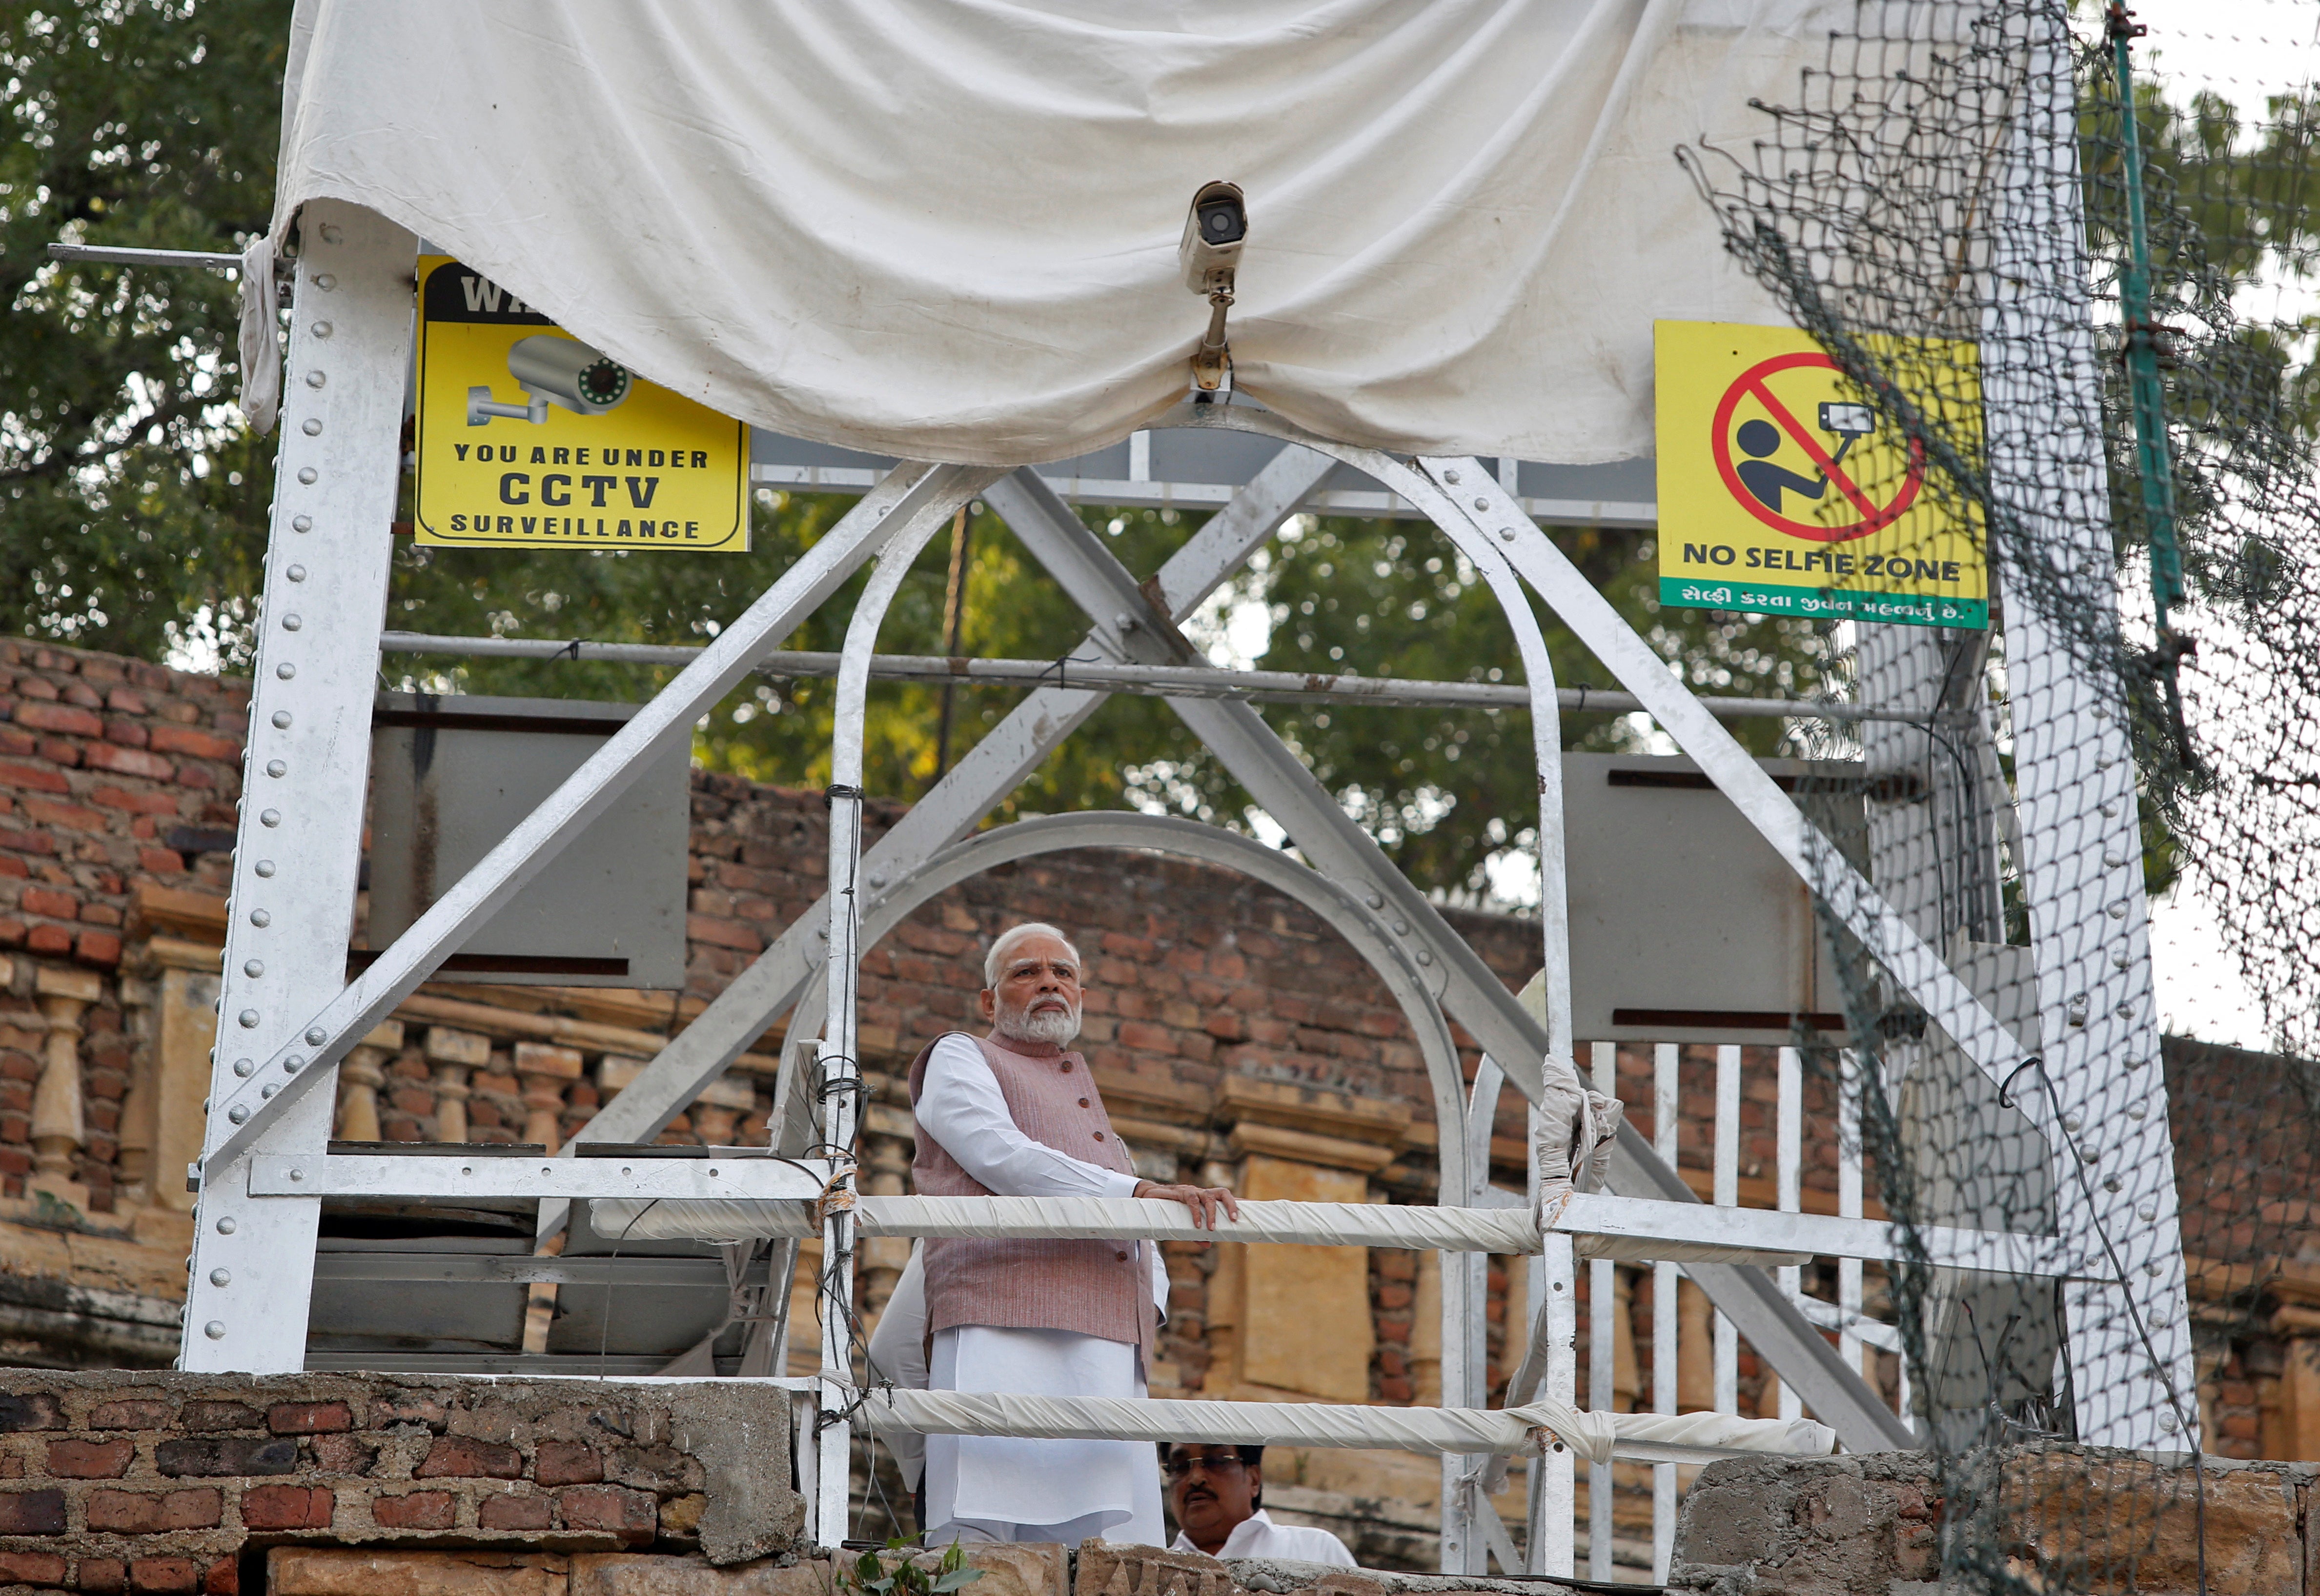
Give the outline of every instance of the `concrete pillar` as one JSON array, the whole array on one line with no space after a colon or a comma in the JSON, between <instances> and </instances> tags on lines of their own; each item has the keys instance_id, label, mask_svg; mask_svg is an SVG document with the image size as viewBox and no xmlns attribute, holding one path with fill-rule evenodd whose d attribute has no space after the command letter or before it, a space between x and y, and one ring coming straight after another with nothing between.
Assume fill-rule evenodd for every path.
<instances>
[{"instance_id":1,"label":"concrete pillar","mask_svg":"<svg viewBox=\"0 0 2320 1596\"><path fill-rule=\"evenodd\" d=\"M585 1065L582 1054L575 1049L548 1044L526 1041L514 1044L513 1067L523 1084L522 1100L528 1111L521 1141L539 1145L552 1155L559 1147L565 1093L569 1084L580 1078Z\"/></svg>"},{"instance_id":2,"label":"concrete pillar","mask_svg":"<svg viewBox=\"0 0 2320 1596\"><path fill-rule=\"evenodd\" d=\"M86 1140L79 1052L84 1012L103 995L102 979L92 972L41 966L35 976L35 993L48 1024L43 1067L36 1086L31 1122L35 1169L27 1183L28 1194L41 1192L86 1212L89 1204L86 1186L76 1180L77 1157Z\"/></svg>"},{"instance_id":3,"label":"concrete pillar","mask_svg":"<svg viewBox=\"0 0 2320 1596\"><path fill-rule=\"evenodd\" d=\"M433 1067L436 1099L437 1142L463 1143L470 1139L467 1111L469 1071L489 1065L491 1051L489 1039L482 1036L438 1026L429 1029L424 1053Z\"/></svg>"},{"instance_id":4,"label":"concrete pillar","mask_svg":"<svg viewBox=\"0 0 2320 1596\"><path fill-rule=\"evenodd\" d=\"M339 1139L353 1142L376 1142L382 1139L377 1093L385 1083L384 1062L401 1049L403 1043L403 1023L389 1020L376 1028L354 1047L342 1064L339 1076L340 1096L336 1133Z\"/></svg>"}]
</instances>

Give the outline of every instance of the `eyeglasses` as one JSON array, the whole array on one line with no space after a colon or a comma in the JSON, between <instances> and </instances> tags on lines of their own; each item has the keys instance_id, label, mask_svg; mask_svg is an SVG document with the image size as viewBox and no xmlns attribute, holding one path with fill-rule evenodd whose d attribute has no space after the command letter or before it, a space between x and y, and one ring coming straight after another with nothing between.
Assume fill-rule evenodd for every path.
<instances>
[{"instance_id":1,"label":"eyeglasses","mask_svg":"<svg viewBox=\"0 0 2320 1596\"><path fill-rule=\"evenodd\" d=\"M1246 1466L1236 1453L1214 1453L1182 1456L1171 1455L1163 1466L1163 1472L1172 1481L1183 1479L1195 1468L1216 1472Z\"/></svg>"}]
</instances>

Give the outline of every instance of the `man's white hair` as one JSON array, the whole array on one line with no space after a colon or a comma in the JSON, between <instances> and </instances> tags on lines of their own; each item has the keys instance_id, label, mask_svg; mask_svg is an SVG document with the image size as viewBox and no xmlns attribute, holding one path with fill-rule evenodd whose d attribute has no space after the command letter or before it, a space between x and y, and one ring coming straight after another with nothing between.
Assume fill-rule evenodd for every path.
<instances>
[{"instance_id":1,"label":"man's white hair","mask_svg":"<svg viewBox=\"0 0 2320 1596\"><path fill-rule=\"evenodd\" d=\"M1001 933L991 947L984 962L985 988L995 991L1007 960L1014 949L1029 939L1039 937L1051 938L1062 943L1074 966L1083 973L1083 961L1070 939L1058 928L1041 922L1025 922L1014 926Z\"/></svg>"}]
</instances>

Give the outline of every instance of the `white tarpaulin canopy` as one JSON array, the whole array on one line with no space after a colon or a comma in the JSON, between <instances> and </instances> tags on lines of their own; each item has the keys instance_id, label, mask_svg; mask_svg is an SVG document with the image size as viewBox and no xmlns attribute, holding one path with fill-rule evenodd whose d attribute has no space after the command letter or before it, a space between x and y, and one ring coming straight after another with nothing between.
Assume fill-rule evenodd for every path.
<instances>
[{"instance_id":1,"label":"white tarpaulin canopy","mask_svg":"<svg viewBox=\"0 0 2320 1596\"><path fill-rule=\"evenodd\" d=\"M1207 308L1181 284L1174 250L1194 188L1219 177L1246 189L1250 222L1230 340L1240 389L1310 429L1368 446L1585 463L1650 453L1653 320L1783 320L1722 251L1712 212L1673 158L1677 144L1746 144L1769 126L1748 100L1793 101L1845 0L625 0L621 5L531 0L301 0L286 96L276 238L304 201L330 195L370 206L483 272L642 375L751 423L810 440L928 459L1006 465L1055 459L1112 442L1183 395Z\"/></svg>"}]
</instances>

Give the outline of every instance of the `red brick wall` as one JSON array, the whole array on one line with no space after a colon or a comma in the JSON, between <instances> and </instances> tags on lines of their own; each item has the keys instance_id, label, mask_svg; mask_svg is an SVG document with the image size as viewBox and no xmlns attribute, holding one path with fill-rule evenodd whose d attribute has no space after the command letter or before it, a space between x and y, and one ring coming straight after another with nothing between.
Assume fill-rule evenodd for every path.
<instances>
[{"instance_id":1,"label":"red brick wall","mask_svg":"<svg viewBox=\"0 0 2320 1596\"><path fill-rule=\"evenodd\" d=\"M681 1390L380 1375L212 1376L119 1373L67 1374L0 1372L0 1584L105 1591L235 1593L244 1552L270 1544L522 1546L549 1545L565 1551L652 1547L669 1554L699 1553L712 1497L748 1495L757 1523L711 1537L711 1555L784 1550L800 1520L788 1477L786 1393L728 1388L713 1395ZM757 1436L747 1464L766 1478L749 1482L704 1437L743 1416L735 1403L748 1405Z\"/></svg>"}]
</instances>

